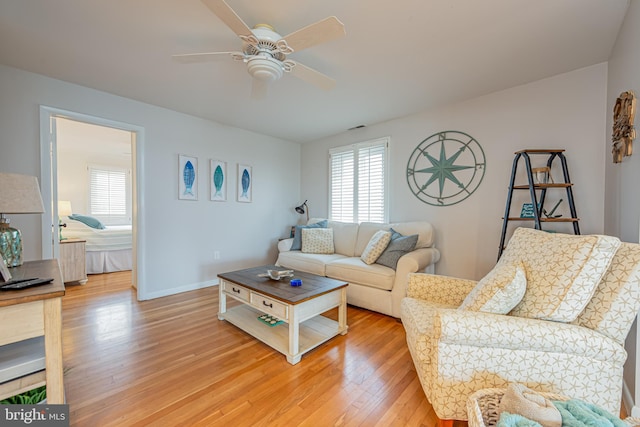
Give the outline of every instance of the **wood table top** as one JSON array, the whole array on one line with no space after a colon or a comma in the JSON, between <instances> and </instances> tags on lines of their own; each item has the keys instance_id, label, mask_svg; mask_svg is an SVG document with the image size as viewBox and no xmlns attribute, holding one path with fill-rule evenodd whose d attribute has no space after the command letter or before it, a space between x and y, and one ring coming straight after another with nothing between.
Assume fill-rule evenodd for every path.
<instances>
[{"instance_id":1,"label":"wood table top","mask_svg":"<svg viewBox=\"0 0 640 427\"><path fill-rule=\"evenodd\" d=\"M270 269L275 270L284 270L284 268L273 265L268 265L219 274L218 277L228 281L245 287L289 304L295 305L341 288L348 286L347 282L333 279L309 273L298 271L294 271L294 277L283 279L279 281L271 279L268 277L260 277L257 275L265 273ZM302 286L290 286L290 279L302 279Z\"/></svg>"},{"instance_id":2,"label":"wood table top","mask_svg":"<svg viewBox=\"0 0 640 427\"><path fill-rule=\"evenodd\" d=\"M57 259L47 259L49 260L26 261L21 266L15 267L9 269L13 280L32 278L54 278L51 283L31 287L19 290L12 290L0 291L0 307L30 302L40 300L65 296L65 289L58 261Z\"/></svg>"}]
</instances>

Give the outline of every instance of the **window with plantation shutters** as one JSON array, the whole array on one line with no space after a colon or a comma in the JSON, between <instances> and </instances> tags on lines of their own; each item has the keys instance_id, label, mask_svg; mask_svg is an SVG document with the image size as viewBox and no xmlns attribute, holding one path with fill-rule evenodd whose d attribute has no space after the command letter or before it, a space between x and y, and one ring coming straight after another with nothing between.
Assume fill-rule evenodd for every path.
<instances>
[{"instance_id":1,"label":"window with plantation shutters","mask_svg":"<svg viewBox=\"0 0 640 427\"><path fill-rule=\"evenodd\" d=\"M110 225L123 224L130 224L130 207L129 196L130 192L129 171L125 169L107 167L89 166L89 173L90 188L89 201L89 205L90 215L96 217L106 224Z\"/></svg>"},{"instance_id":2,"label":"window with plantation shutters","mask_svg":"<svg viewBox=\"0 0 640 427\"><path fill-rule=\"evenodd\" d=\"M388 150L389 138L375 140L332 149L329 153L330 184L329 205L330 219L345 222L387 222L388 218L387 200Z\"/></svg>"}]
</instances>

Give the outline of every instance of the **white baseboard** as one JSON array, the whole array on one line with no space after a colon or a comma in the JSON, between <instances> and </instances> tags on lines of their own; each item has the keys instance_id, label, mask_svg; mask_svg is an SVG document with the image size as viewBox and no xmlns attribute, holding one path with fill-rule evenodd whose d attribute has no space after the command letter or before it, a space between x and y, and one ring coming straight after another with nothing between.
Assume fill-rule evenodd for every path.
<instances>
[{"instance_id":1,"label":"white baseboard","mask_svg":"<svg viewBox=\"0 0 640 427\"><path fill-rule=\"evenodd\" d=\"M220 280L216 279L214 280L190 284L149 293L144 295L144 300L148 300L162 297L176 294L189 291L210 287L217 286Z\"/></svg>"}]
</instances>

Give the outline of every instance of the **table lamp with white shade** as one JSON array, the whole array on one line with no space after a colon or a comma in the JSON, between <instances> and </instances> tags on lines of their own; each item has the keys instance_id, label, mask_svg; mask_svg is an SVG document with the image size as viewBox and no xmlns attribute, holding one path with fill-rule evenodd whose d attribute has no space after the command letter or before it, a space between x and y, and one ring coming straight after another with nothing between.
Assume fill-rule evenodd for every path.
<instances>
[{"instance_id":1,"label":"table lamp with white shade","mask_svg":"<svg viewBox=\"0 0 640 427\"><path fill-rule=\"evenodd\" d=\"M22 265L22 255L23 251L22 240L22 236L20 230L9 226L10 221L4 214L23 214L44 213L44 207L37 179L35 176L9 173L0 173L0 254L8 267L14 267Z\"/></svg>"},{"instance_id":2,"label":"table lamp with white shade","mask_svg":"<svg viewBox=\"0 0 640 427\"><path fill-rule=\"evenodd\" d=\"M59 240L61 241L66 239L62 234L62 228L67 226L67 224L63 222L62 217L67 217L73 214L71 205L71 201L58 201L58 205L59 227Z\"/></svg>"}]
</instances>

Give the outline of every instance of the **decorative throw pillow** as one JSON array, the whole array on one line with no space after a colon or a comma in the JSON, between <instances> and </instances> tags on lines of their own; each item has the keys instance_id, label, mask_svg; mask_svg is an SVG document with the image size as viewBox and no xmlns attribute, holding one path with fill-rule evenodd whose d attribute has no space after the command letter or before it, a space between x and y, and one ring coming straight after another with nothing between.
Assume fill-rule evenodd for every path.
<instances>
[{"instance_id":1,"label":"decorative throw pillow","mask_svg":"<svg viewBox=\"0 0 640 427\"><path fill-rule=\"evenodd\" d=\"M404 236L392 229L390 229L391 234L391 239L388 245L382 254L378 258L375 263L387 266L395 270L399 259L404 255L414 250L418 240L418 235Z\"/></svg>"},{"instance_id":2,"label":"decorative throw pillow","mask_svg":"<svg viewBox=\"0 0 640 427\"><path fill-rule=\"evenodd\" d=\"M558 233L549 233L544 231L526 228L517 228L501 257L499 263L513 264L522 261L527 278L527 289L522 301L509 313L516 316L563 322L572 322L584 309L592 297L603 276L606 272L621 242L617 237L598 235L573 235Z\"/></svg>"},{"instance_id":3,"label":"decorative throw pillow","mask_svg":"<svg viewBox=\"0 0 640 427\"><path fill-rule=\"evenodd\" d=\"M371 238L361 256L361 260L368 265L373 264L380 256L387 247L391 239L392 233L389 231L379 230Z\"/></svg>"},{"instance_id":4,"label":"decorative throw pillow","mask_svg":"<svg viewBox=\"0 0 640 427\"><path fill-rule=\"evenodd\" d=\"M301 230L302 238L302 253L327 254L334 254L333 229L329 228L304 228Z\"/></svg>"},{"instance_id":5,"label":"decorative throw pillow","mask_svg":"<svg viewBox=\"0 0 640 427\"><path fill-rule=\"evenodd\" d=\"M484 312L498 314L507 314L521 301L525 293L527 284L526 276L521 264L499 264L481 280L477 284L473 290L467 295L459 309L463 310Z\"/></svg>"},{"instance_id":6,"label":"decorative throw pillow","mask_svg":"<svg viewBox=\"0 0 640 427\"><path fill-rule=\"evenodd\" d=\"M96 229L105 229L105 226L96 218L89 216L74 214L73 214L69 216L70 219L75 220L81 222L90 227Z\"/></svg>"},{"instance_id":7,"label":"decorative throw pillow","mask_svg":"<svg viewBox=\"0 0 640 427\"><path fill-rule=\"evenodd\" d=\"M293 241L290 250L293 251L297 250L301 250L302 244L302 234L301 230L307 228L326 228L328 223L327 219L313 224L301 226L295 226L295 231Z\"/></svg>"}]
</instances>

